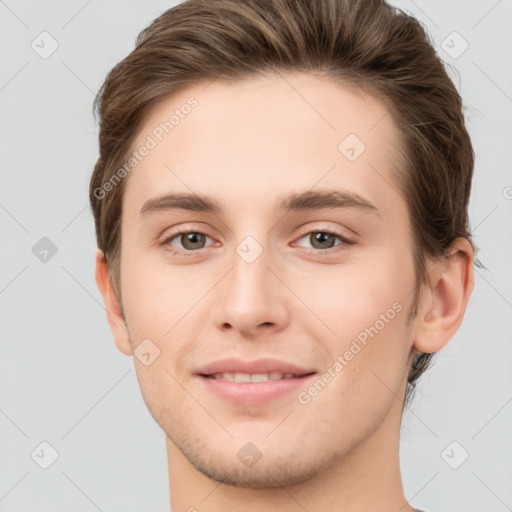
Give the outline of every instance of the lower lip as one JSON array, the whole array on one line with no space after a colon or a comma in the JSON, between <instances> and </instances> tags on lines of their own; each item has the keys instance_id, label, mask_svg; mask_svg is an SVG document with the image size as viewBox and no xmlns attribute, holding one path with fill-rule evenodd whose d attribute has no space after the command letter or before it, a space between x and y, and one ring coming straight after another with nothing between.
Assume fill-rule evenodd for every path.
<instances>
[{"instance_id":1,"label":"lower lip","mask_svg":"<svg viewBox=\"0 0 512 512\"><path fill-rule=\"evenodd\" d=\"M309 383L310 379L316 375L314 373L306 376L296 378L273 380L261 382L245 382L239 383L222 379L215 379L202 376L198 376L208 390L227 400L238 405L243 405L250 406L263 404L271 400L292 392Z\"/></svg>"}]
</instances>

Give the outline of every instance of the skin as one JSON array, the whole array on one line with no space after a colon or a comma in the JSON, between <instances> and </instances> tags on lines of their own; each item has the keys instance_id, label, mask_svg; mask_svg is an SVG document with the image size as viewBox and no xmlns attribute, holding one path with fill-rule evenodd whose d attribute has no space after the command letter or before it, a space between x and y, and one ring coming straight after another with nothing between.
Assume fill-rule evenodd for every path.
<instances>
[{"instance_id":1,"label":"skin","mask_svg":"<svg viewBox=\"0 0 512 512\"><path fill-rule=\"evenodd\" d=\"M160 349L160 356L147 367L134 357L138 379L148 408L166 435L172 512L193 511L293 512L302 510L385 511L413 511L403 495L399 464L399 431L408 373L414 351L433 352L445 347L461 323L473 285L473 252L465 239L455 239L451 258L429 262L430 281L423 291L417 318L407 323L415 282L408 210L393 173L400 150L399 135L383 102L365 93L353 91L329 78L298 73L247 79L231 84L219 82L197 84L166 99L146 120L133 146L138 149L151 131L194 95L199 104L129 173L123 200L120 300L115 296L102 252L98 249L96 275L117 347L128 356L147 337ZM235 405L209 392L194 372L206 363L233 355L248 360L271 356L316 370L321 375L350 347L353 340L397 302L403 307L307 405L299 403L296 391L258 406ZM273 206L283 194L334 189L352 191L375 205L379 213L352 207L276 212ZM169 210L139 214L147 200L172 192L208 194L224 208L222 213ZM363 141L367 149L352 163L337 148L350 132ZM264 251L249 265L235 250L250 234ZM236 453L250 441L263 455L251 468L242 464ZM332 229L355 243L346 245L336 236L319 245L314 235ZM195 246L179 235L162 245L178 228L207 236L195 238Z\"/></svg>"}]
</instances>

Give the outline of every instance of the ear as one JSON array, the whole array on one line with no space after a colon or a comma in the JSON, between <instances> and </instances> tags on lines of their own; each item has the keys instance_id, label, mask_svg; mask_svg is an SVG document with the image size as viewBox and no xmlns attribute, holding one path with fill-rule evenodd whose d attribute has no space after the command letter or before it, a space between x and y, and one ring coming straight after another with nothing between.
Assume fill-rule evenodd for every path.
<instances>
[{"instance_id":1,"label":"ear","mask_svg":"<svg viewBox=\"0 0 512 512\"><path fill-rule=\"evenodd\" d=\"M96 270L95 275L97 285L103 298L111 331L114 337L117 348L123 353L127 355L132 355L132 350L129 337L129 332L117 297L111 283L108 266L103 251L97 248L96 255Z\"/></svg>"},{"instance_id":2,"label":"ear","mask_svg":"<svg viewBox=\"0 0 512 512\"><path fill-rule=\"evenodd\" d=\"M473 266L474 256L471 244L465 238L458 238L451 244L451 250L448 256L432 263L427 289L422 294L422 299L417 318L417 324L414 342L415 349L421 352L430 353L438 351L444 347L454 335L462 322L468 301L474 286L474 270Z\"/></svg>"}]
</instances>

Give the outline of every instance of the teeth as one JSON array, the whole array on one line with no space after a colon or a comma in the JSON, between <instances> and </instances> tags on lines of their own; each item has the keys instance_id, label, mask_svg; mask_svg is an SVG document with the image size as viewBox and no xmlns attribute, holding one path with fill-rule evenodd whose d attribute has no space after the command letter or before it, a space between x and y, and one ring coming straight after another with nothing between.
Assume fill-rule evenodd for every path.
<instances>
[{"instance_id":1,"label":"teeth","mask_svg":"<svg viewBox=\"0 0 512 512\"><path fill-rule=\"evenodd\" d=\"M222 379L226 380L240 383L247 382L263 382L271 380L290 379L296 376L292 373L283 373L279 371L273 371L269 373L259 374L237 373L232 373L228 372L215 374L211 376L211 378L218 379Z\"/></svg>"},{"instance_id":2,"label":"teeth","mask_svg":"<svg viewBox=\"0 0 512 512\"><path fill-rule=\"evenodd\" d=\"M251 382L251 375L249 374L240 373L236 373L234 374L230 374L230 377L233 377L233 380L236 382Z\"/></svg>"}]
</instances>

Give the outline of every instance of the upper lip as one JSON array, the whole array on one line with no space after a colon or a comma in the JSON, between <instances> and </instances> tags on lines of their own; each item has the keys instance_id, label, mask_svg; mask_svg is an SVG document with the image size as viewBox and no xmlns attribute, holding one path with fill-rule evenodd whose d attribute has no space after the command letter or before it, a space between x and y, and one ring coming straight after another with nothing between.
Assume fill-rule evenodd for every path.
<instances>
[{"instance_id":1,"label":"upper lip","mask_svg":"<svg viewBox=\"0 0 512 512\"><path fill-rule=\"evenodd\" d=\"M315 373L315 370L303 368L291 363L275 359L268 358L264 358L252 361L247 361L236 358L228 358L209 363L198 370L198 375L211 375L221 373L241 373L258 374L269 373L273 371L278 371L284 373L292 373L299 376L308 374Z\"/></svg>"}]
</instances>

